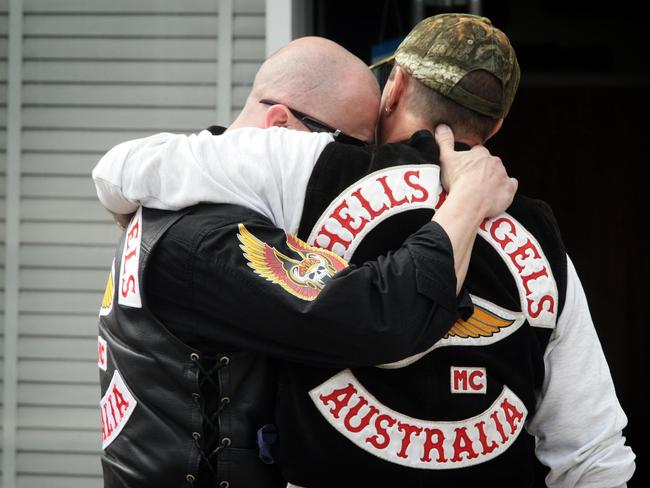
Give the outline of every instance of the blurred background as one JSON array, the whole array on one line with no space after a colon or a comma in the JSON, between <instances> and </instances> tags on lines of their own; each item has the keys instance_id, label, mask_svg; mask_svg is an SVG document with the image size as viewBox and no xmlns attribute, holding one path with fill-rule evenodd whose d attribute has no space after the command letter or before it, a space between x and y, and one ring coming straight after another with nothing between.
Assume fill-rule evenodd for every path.
<instances>
[{"instance_id":1,"label":"blurred background","mask_svg":"<svg viewBox=\"0 0 650 488\"><path fill-rule=\"evenodd\" d=\"M648 322L645 306L649 290L647 171L649 160L650 72L641 13L591 1L507 0L150 0L0 0L0 470L0 487L92 488L101 486L96 317L119 232L95 199L90 172L102 154L118 142L162 131L193 132L215 123L227 125L242 107L256 71L267 55L292 38L313 34L332 38L369 63L389 53L419 19L451 10L484 14L508 34L517 51L522 71L521 87L503 130L488 144L519 180L521 191L552 204L568 250L582 279L619 396L630 422L625 435L637 454L637 474L629 486L637 486L645 470L647 425L643 420L646 410Z\"/></svg>"}]
</instances>

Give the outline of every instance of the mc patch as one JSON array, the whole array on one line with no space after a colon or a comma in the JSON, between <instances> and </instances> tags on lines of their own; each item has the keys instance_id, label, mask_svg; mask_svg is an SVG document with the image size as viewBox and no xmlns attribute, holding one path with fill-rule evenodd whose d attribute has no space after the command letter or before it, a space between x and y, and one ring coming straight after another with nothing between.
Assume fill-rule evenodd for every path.
<instances>
[{"instance_id":1,"label":"mc patch","mask_svg":"<svg viewBox=\"0 0 650 488\"><path fill-rule=\"evenodd\" d=\"M332 252L308 245L292 234L287 234L287 246L298 255L298 259L289 257L260 240L248 231L243 224L239 224L239 232L237 236L241 244L241 248L250 268L258 275L275 284L279 285L287 292L303 300L311 301L316 298L329 280L335 274L348 266L346 261Z\"/></svg>"}]
</instances>

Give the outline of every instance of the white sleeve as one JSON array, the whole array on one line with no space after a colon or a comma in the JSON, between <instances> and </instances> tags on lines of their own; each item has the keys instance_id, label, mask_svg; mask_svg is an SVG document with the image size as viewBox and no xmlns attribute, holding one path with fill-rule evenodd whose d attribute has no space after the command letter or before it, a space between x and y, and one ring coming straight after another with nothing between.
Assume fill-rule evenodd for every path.
<instances>
[{"instance_id":1,"label":"white sleeve","mask_svg":"<svg viewBox=\"0 0 650 488\"><path fill-rule=\"evenodd\" d=\"M276 226L292 232L297 231L302 213L306 188L313 168L323 148L334 140L330 134L303 132L275 127L269 129L249 128L236 129L217 136L205 131L190 136L166 133L123 143L113 148L99 161L92 174L99 200L110 211L120 214L133 212L139 205L160 209L175 210L203 202L238 204L259 212L271 219Z\"/></svg>"},{"instance_id":2,"label":"white sleeve","mask_svg":"<svg viewBox=\"0 0 650 488\"><path fill-rule=\"evenodd\" d=\"M535 415L527 424L528 431L536 437L536 454L539 460L551 469L545 481L549 487L565 488L576 487L604 488L622 486L630 479L635 469L635 455L625 442L622 432L627 423L627 419L618 401L609 369L591 318L584 292L572 262L567 256L567 289L565 306L545 352L545 379L538 401L538 407Z\"/></svg>"}]
</instances>

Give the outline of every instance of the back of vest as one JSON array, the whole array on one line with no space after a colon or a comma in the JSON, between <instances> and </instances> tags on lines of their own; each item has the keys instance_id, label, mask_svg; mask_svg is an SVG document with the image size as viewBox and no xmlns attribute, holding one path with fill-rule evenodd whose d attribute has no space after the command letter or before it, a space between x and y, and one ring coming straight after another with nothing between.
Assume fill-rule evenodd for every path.
<instances>
[{"instance_id":1,"label":"back of vest","mask_svg":"<svg viewBox=\"0 0 650 488\"><path fill-rule=\"evenodd\" d=\"M293 483L311 488L335 486L463 486L484 482L515 487L531 486L534 473L534 439L524 431L525 421L535 413L536 395L544 380L544 352L563 303L566 271L564 250L549 209L541 203L518 197L506 214L484 222L479 231L465 285L474 306L472 317L459 318L446 335L428 350L394 364L343 371L326 370L286 364L283 372L278 419L285 477ZM429 162L437 160L437 149L430 135L418 134L406 144L380 146L362 162L360 157L351 157L345 148L332 148L327 163L315 169L310 185L301 232L304 239L330 249L357 263L389 251L431 218L434 209L444 203L438 167Z\"/></svg>"},{"instance_id":2,"label":"back of vest","mask_svg":"<svg viewBox=\"0 0 650 488\"><path fill-rule=\"evenodd\" d=\"M150 311L143 293L143 277L149 256L160 235L182 215L173 213L163 219L144 220L141 208L134 217L119 244L100 313L99 330L99 361L102 398L100 404L102 420L102 462L106 487L187 486L187 474L197 473L200 457L191 433L201 431L201 417L198 407L192 400L192 393L198 394L198 370L191 357L194 351L175 339Z\"/></svg>"},{"instance_id":3,"label":"back of vest","mask_svg":"<svg viewBox=\"0 0 650 488\"><path fill-rule=\"evenodd\" d=\"M275 388L275 370L269 370L268 360L248 351L231 351L208 358L181 341L154 315L147 300L147 272L155 248L164 244L165 238L174 226L182 225L182 232L200 232L206 228L207 222L232 211L213 204L172 213L140 208L130 223L119 244L100 312L99 331L99 360L101 391L102 443L102 460L105 488L162 487L252 486L266 488L281 486L277 470L259 460L255 431L260 427L259 411L271 418ZM225 409L217 408L225 398L229 399ZM208 375L212 381L203 381Z\"/></svg>"}]
</instances>

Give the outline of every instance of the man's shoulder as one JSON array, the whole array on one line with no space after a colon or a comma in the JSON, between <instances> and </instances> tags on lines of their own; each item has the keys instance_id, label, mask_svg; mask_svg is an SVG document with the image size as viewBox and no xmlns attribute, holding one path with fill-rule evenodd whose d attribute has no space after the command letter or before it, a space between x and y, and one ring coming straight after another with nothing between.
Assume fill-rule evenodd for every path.
<instances>
[{"instance_id":1,"label":"man's shoulder","mask_svg":"<svg viewBox=\"0 0 650 488\"><path fill-rule=\"evenodd\" d=\"M190 208L175 212L150 211L150 215L173 218L178 217L161 238L161 242L172 240L179 244L189 248L195 247L204 236L225 233L229 233L241 223L246 223L250 225L262 225L267 226L272 225L266 217L254 211L239 205L225 204L206 204L198 204ZM179 212L183 215L178 216Z\"/></svg>"}]
</instances>

